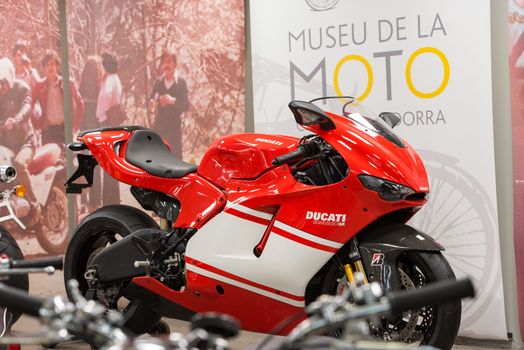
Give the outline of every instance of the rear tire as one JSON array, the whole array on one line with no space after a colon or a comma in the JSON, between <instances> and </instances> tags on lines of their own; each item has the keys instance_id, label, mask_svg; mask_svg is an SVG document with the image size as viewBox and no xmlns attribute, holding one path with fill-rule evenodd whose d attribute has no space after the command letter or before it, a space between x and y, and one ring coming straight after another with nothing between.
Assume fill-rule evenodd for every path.
<instances>
[{"instance_id":1,"label":"rear tire","mask_svg":"<svg viewBox=\"0 0 524 350\"><path fill-rule=\"evenodd\" d=\"M64 278L66 283L69 279L76 279L79 283L80 291L85 294L89 287L84 276L87 266L88 259L93 252L103 246L101 242L107 234L117 234L124 237L135 231L145 228L159 228L154 220L143 212L133 207L122 205L110 205L97 210L83 219L74 232L66 252L64 263ZM130 300L129 304L122 313L124 320L124 327L136 335L147 333L157 322L161 316L147 307L138 300Z\"/></svg>"},{"instance_id":2,"label":"rear tire","mask_svg":"<svg viewBox=\"0 0 524 350\"><path fill-rule=\"evenodd\" d=\"M7 230L0 226L0 254L5 254L9 257L15 260L21 260L25 258L19 246L16 241ZM8 280L4 282L10 286L23 290L27 292L29 289L29 281L27 273L26 275L18 275L10 276ZM13 316L12 325L20 318L21 314L19 313L13 312Z\"/></svg>"},{"instance_id":3,"label":"rear tire","mask_svg":"<svg viewBox=\"0 0 524 350\"><path fill-rule=\"evenodd\" d=\"M439 252L429 252L411 251L402 254L397 263L397 269L417 271L414 274L408 273L403 274L404 278L407 276L413 281L416 288L442 280L456 279L453 271L443 255ZM423 339L419 340L421 344L433 346L443 350L447 350L451 349L460 325L461 315L461 301L460 300L429 308L426 307L421 313L429 314L431 312L430 318L431 322L424 334ZM326 274L323 282L321 286L321 294L336 294L338 287L338 282L341 278L345 278L344 273L339 264L338 259L334 259L326 270Z\"/></svg>"}]
</instances>

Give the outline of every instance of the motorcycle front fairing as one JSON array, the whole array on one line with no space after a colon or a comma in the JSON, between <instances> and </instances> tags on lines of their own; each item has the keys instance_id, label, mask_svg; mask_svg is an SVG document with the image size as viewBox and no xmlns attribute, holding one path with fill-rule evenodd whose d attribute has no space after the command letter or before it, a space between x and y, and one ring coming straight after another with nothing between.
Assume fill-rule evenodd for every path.
<instances>
[{"instance_id":1,"label":"motorcycle front fairing","mask_svg":"<svg viewBox=\"0 0 524 350\"><path fill-rule=\"evenodd\" d=\"M382 283L386 290L398 288L397 264L400 254L410 251L418 251L437 252L445 249L428 235L408 226L397 225L400 223L406 223L426 202L430 190L426 171L420 156L406 141L401 139L386 125L374 126L372 119L356 112L347 116L343 116L327 113L336 126L335 130L326 131L316 125L303 126L324 138L344 157L350 168L350 177L357 178L364 174L405 186L414 191L406 199L394 202L385 201L375 192L365 188L360 181L354 181L357 197L361 199L365 208L373 213L375 218L356 232L363 264L368 276L373 276ZM380 227L376 226L371 227L372 223L388 216L392 218L383 221ZM380 265L373 261L373 257L383 256ZM386 136L380 133L387 132Z\"/></svg>"}]
</instances>

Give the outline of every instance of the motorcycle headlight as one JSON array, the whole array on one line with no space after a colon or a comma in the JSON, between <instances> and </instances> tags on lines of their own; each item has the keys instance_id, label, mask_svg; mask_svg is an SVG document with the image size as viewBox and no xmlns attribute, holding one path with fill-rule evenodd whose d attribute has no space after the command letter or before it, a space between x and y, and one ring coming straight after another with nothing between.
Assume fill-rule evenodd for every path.
<instances>
[{"instance_id":1,"label":"motorcycle headlight","mask_svg":"<svg viewBox=\"0 0 524 350\"><path fill-rule=\"evenodd\" d=\"M377 192L382 199L390 202L403 200L405 197L415 193L415 191L410 188L394 182L368 175L359 175L358 177L361 182L365 188L373 191Z\"/></svg>"}]
</instances>

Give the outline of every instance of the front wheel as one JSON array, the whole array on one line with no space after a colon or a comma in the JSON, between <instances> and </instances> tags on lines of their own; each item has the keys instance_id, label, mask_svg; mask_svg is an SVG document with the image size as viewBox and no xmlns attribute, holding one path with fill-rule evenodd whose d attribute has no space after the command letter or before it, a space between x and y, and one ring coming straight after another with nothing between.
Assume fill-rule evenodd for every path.
<instances>
[{"instance_id":1,"label":"front wheel","mask_svg":"<svg viewBox=\"0 0 524 350\"><path fill-rule=\"evenodd\" d=\"M461 300L436 306L427 306L419 309L405 312L396 319L387 318L382 319L381 324L370 324L370 333L378 339L433 346L444 350L451 349L460 325L461 315ZM427 252L412 251L401 254L397 263L397 275L399 279L400 290L412 290L442 280L455 279L455 276L449 264L440 252ZM344 272L339 264L333 263L328 270L327 275L322 286L322 293L336 294L341 292L346 284Z\"/></svg>"}]
</instances>

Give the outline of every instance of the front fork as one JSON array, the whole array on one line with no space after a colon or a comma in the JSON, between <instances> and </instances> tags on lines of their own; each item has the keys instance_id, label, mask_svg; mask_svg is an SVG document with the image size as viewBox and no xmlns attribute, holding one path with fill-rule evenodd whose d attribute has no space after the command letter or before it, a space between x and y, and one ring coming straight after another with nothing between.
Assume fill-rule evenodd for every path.
<instances>
[{"instance_id":1,"label":"front fork","mask_svg":"<svg viewBox=\"0 0 524 350\"><path fill-rule=\"evenodd\" d=\"M346 277L348 282L350 286L355 287L355 272L360 273L361 277L361 283L366 284L368 283L367 275L362 262L362 258L359 251L358 247L358 243L356 238L351 238L350 243L349 262L343 265Z\"/></svg>"}]
</instances>

